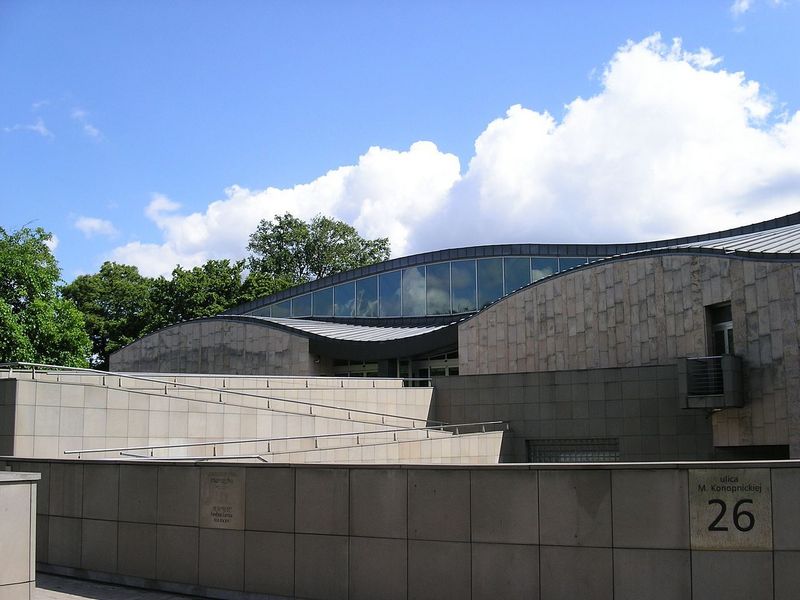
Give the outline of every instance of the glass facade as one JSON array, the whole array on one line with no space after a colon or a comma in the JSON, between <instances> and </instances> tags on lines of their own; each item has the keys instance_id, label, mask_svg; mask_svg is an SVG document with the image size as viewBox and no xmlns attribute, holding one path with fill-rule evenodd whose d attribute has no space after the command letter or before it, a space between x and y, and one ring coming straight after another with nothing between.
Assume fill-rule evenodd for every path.
<instances>
[{"instance_id":1,"label":"glass facade","mask_svg":"<svg viewBox=\"0 0 800 600\"><path fill-rule=\"evenodd\" d=\"M587 259L583 258L567 257L559 258L560 272L577 266L580 266L587 263Z\"/></svg>"},{"instance_id":2,"label":"glass facade","mask_svg":"<svg viewBox=\"0 0 800 600\"><path fill-rule=\"evenodd\" d=\"M429 315L444 315L451 314L451 292L450 269L450 262L428 265L426 268L426 313Z\"/></svg>"},{"instance_id":3,"label":"glass facade","mask_svg":"<svg viewBox=\"0 0 800 600\"><path fill-rule=\"evenodd\" d=\"M251 314L279 317L358 317L365 318L419 316L434 316L469 313L481 309L504 296L531 283L564 270L588 263L585 257L517 257L511 257L456 260L400 269L333 286L254 310Z\"/></svg>"},{"instance_id":4,"label":"glass facade","mask_svg":"<svg viewBox=\"0 0 800 600\"><path fill-rule=\"evenodd\" d=\"M293 317L303 317L312 316L312 294L305 294L294 298L292 300L291 312Z\"/></svg>"},{"instance_id":5,"label":"glass facade","mask_svg":"<svg viewBox=\"0 0 800 600\"><path fill-rule=\"evenodd\" d=\"M504 259L504 272L505 294L508 294L531 283L531 275L530 258L524 258L513 257Z\"/></svg>"},{"instance_id":6,"label":"glass facade","mask_svg":"<svg viewBox=\"0 0 800 600\"><path fill-rule=\"evenodd\" d=\"M355 316L355 281L343 284L334 287L334 316L349 317Z\"/></svg>"},{"instance_id":7,"label":"glass facade","mask_svg":"<svg viewBox=\"0 0 800 600\"><path fill-rule=\"evenodd\" d=\"M536 257L531 259L531 280L534 282L554 274L558 272L558 258L538 258Z\"/></svg>"},{"instance_id":8,"label":"glass facade","mask_svg":"<svg viewBox=\"0 0 800 600\"><path fill-rule=\"evenodd\" d=\"M334 298L334 291L332 287L313 292L313 316L333 316Z\"/></svg>"},{"instance_id":9,"label":"glass facade","mask_svg":"<svg viewBox=\"0 0 800 600\"><path fill-rule=\"evenodd\" d=\"M379 293L380 297L379 306L379 313L381 317L396 317L402 315L401 291L401 280L402 276L401 271L394 271L379 275Z\"/></svg>"},{"instance_id":10,"label":"glass facade","mask_svg":"<svg viewBox=\"0 0 800 600\"><path fill-rule=\"evenodd\" d=\"M402 271L402 312L403 316L425 316L426 293L425 276L425 266L407 268Z\"/></svg>"},{"instance_id":11,"label":"glass facade","mask_svg":"<svg viewBox=\"0 0 800 600\"><path fill-rule=\"evenodd\" d=\"M378 317L378 281L376 276L374 276L356 281L356 316L361 317Z\"/></svg>"},{"instance_id":12,"label":"glass facade","mask_svg":"<svg viewBox=\"0 0 800 600\"><path fill-rule=\"evenodd\" d=\"M291 300L286 300L276 304L272 306L271 317L291 317Z\"/></svg>"},{"instance_id":13,"label":"glass facade","mask_svg":"<svg viewBox=\"0 0 800 600\"><path fill-rule=\"evenodd\" d=\"M498 258L496 259L485 259L477 261L477 285L478 307L481 309L503 296L503 259Z\"/></svg>"},{"instance_id":14,"label":"glass facade","mask_svg":"<svg viewBox=\"0 0 800 600\"><path fill-rule=\"evenodd\" d=\"M452 309L455 314L474 311L477 307L476 302L477 283L476 274L476 260L465 260L463 261L453 261L451 265Z\"/></svg>"}]
</instances>

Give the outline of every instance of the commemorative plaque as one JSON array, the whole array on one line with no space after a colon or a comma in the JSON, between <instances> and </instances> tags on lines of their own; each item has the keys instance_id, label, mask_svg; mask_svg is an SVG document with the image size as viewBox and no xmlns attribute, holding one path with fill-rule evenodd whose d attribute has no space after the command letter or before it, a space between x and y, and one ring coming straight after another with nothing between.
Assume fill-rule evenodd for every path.
<instances>
[{"instance_id":1,"label":"commemorative plaque","mask_svg":"<svg viewBox=\"0 0 800 600\"><path fill-rule=\"evenodd\" d=\"M241 470L233 469L201 469L200 526L209 528L232 529L243 529L244 522L243 507L243 482Z\"/></svg>"}]
</instances>

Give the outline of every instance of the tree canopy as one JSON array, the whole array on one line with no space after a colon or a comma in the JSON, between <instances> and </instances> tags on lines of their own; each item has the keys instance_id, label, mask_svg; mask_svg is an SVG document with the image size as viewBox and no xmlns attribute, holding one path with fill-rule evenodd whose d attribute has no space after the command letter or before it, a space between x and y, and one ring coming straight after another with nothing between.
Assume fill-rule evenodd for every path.
<instances>
[{"instance_id":1,"label":"tree canopy","mask_svg":"<svg viewBox=\"0 0 800 600\"><path fill-rule=\"evenodd\" d=\"M169 277L148 278L140 275L136 267L110 262L103 263L98 273L79 276L63 290L64 295L73 300L86 319L86 328L92 342L91 364L96 368L107 369L110 354L146 334L177 322L218 314L233 306L285 288L288 284L284 281L253 274L245 277L243 260L232 262L225 260L208 260L203 266L186 269L178 265Z\"/></svg>"},{"instance_id":2,"label":"tree canopy","mask_svg":"<svg viewBox=\"0 0 800 600\"><path fill-rule=\"evenodd\" d=\"M258 275L245 276L245 260L232 262L227 259L207 261L204 265L189 269L185 269L179 265L174 269L170 279L159 277L152 282L151 302L148 329L153 330L178 322L196 318L216 315L231 307L251 300L259 296L266 295L287 287L287 282Z\"/></svg>"},{"instance_id":3,"label":"tree canopy","mask_svg":"<svg viewBox=\"0 0 800 600\"><path fill-rule=\"evenodd\" d=\"M84 329L83 316L72 301L61 296L60 269L48 245L52 236L41 228L33 229L26 227L10 234L0 226L0 362L35 362L68 366L86 366L91 347L91 343Z\"/></svg>"},{"instance_id":4,"label":"tree canopy","mask_svg":"<svg viewBox=\"0 0 800 600\"><path fill-rule=\"evenodd\" d=\"M77 319L83 313L92 348L83 352L95 368L108 369L109 354L146 334L178 322L218 314L234 306L271 294L302 282L387 259L389 255L389 239L364 240L351 225L319 215L307 223L287 213L272 221L262 220L250 239L249 249L252 254L249 259L236 261L214 259L194 268L175 267L169 277L150 278L141 275L136 267L106 261L97 273L78 277L63 289L63 298L52 288L59 277L58 265L44 243L50 236L40 229L38 247L31 239L9 255L7 270L10 276L0 278L0 298L26 298L46 290L60 303L61 312L73 310ZM0 348L6 346L18 349L13 356L24 357L40 356L25 344L30 343L25 324L14 317L19 310L11 301L0 305ZM27 252L38 257L39 269L23 269L16 264ZM43 335L51 324L63 322L65 316L60 314L59 319L38 322L37 329ZM27 279L20 275L12 276L13 268L29 275ZM56 360L57 364L69 364L61 360Z\"/></svg>"},{"instance_id":5,"label":"tree canopy","mask_svg":"<svg viewBox=\"0 0 800 600\"><path fill-rule=\"evenodd\" d=\"M141 275L136 267L112 262L104 262L97 274L79 276L63 289L64 296L73 300L83 314L86 322L86 329L92 341L92 366L96 368L107 369L109 353L139 338L147 328L150 315L150 300L152 280Z\"/></svg>"},{"instance_id":6,"label":"tree canopy","mask_svg":"<svg viewBox=\"0 0 800 600\"><path fill-rule=\"evenodd\" d=\"M287 280L294 285L388 259L390 254L389 238L378 238L371 240L363 238L354 227L342 221L319 215L306 222L287 213L282 216L277 216L274 221L261 220L256 230L250 237L248 247L251 254L248 260L248 265L252 272Z\"/></svg>"}]
</instances>

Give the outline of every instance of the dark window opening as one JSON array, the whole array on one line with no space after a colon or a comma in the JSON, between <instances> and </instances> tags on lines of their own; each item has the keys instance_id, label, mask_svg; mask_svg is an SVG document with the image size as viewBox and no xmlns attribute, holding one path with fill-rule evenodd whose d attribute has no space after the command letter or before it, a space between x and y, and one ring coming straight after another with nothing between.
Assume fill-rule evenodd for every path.
<instances>
[{"instance_id":1,"label":"dark window opening","mask_svg":"<svg viewBox=\"0 0 800 600\"><path fill-rule=\"evenodd\" d=\"M727 354L734 354L733 325L731 306L729 303L713 306L707 308L707 316L710 327L710 354L714 356L719 356Z\"/></svg>"}]
</instances>

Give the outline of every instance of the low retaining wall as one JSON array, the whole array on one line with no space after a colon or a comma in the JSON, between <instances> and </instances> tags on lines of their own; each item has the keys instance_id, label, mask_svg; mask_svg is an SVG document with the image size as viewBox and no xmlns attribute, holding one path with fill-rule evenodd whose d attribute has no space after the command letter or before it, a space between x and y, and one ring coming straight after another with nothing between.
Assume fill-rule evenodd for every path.
<instances>
[{"instance_id":1,"label":"low retaining wall","mask_svg":"<svg viewBox=\"0 0 800 600\"><path fill-rule=\"evenodd\" d=\"M0 597L4 600L27 600L33 597L36 576L35 571L36 510L37 501L36 484L41 476L37 473L9 472L0 471Z\"/></svg>"},{"instance_id":2,"label":"low retaining wall","mask_svg":"<svg viewBox=\"0 0 800 600\"><path fill-rule=\"evenodd\" d=\"M105 462L3 459L16 470L42 472L38 535L39 569L96 579L221 598L299 597L304 598L480 598L682 599L771 600L796 598L800 583L800 462L463 466L305 466Z\"/></svg>"}]
</instances>

